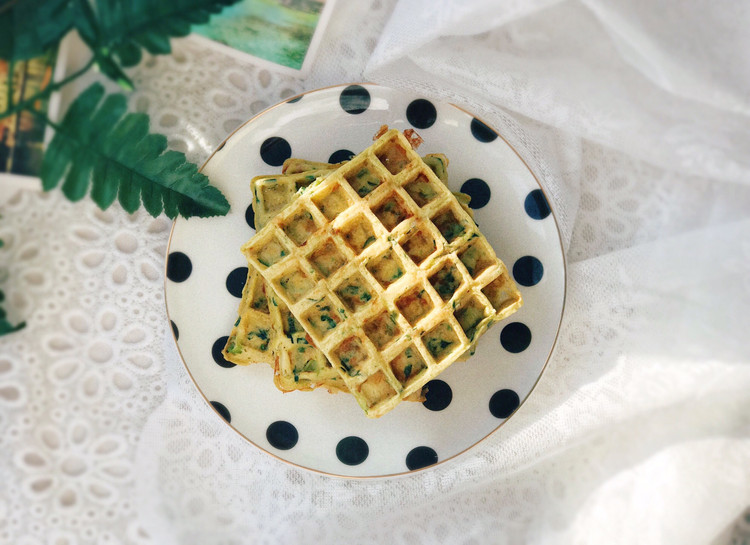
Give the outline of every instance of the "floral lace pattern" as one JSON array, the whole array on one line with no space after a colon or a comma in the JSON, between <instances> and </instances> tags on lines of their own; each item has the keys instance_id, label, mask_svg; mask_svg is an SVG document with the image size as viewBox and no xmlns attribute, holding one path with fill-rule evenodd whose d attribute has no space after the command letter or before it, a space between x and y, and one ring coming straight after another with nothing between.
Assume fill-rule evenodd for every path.
<instances>
[{"instance_id":1,"label":"floral lace pattern","mask_svg":"<svg viewBox=\"0 0 750 545\"><path fill-rule=\"evenodd\" d=\"M747 304L750 299L750 184L716 181L742 175L695 145L697 135L671 133L670 147L688 160L676 173L648 154L637 157L599 139L608 121L560 131L570 112L543 93L521 96L512 78L494 105L476 97L492 89L463 89L466 65L438 85L420 72L431 60L430 51L410 42L404 48L418 53L398 66L367 72L378 81L462 104L498 128L539 176L555 207L568 257L568 302L555 354L530 400L499 432L452 463L402 479L365 481L331 479L292 468L247 444L207 408L178 360L163 303L163 267L170 222L141 212L128 216L116 205L104 212L90 202L70 203L58 193L19 192L0 209L0 278L11 319L26 319L27 328L0 341L0 543L44 545L352 542L433 543L659 543L665 536L675 543L747 544L748 515L740 516L750 501L748 425L750 376L746 363ZM150 113L154 130L168 135L170 145L200 163L238 125L279 100L313 88L360 79L396 2L376 0L368 4L339 1L310 78L300 80L227 57L186 40L175 41L173 55L147 58L131 73L136 84L130 108ZM542 47L545 38L516 25L505 34L490 33L459 39L494 48ZM702 174L683 174L692 161L700 162ZM684 494L687 475L695 493ZM711 313L720 300L723 313ZM652 493L669 501L653 502Z\"/></svg>"},{"instance_id":2,"label":"floral lace pattern","mask_svg":"<svg viewBox=\"0 0 750 545\"><path fill-rule=\"evenodd\" d=\"M0 449L15 470L4 480L11 497L33 507L37 523L23 528L20 520L12 517L1 535L10 542L23 536L45 537L58 534L60 544L71 534L82 543L114 541L116 534L96 530L117 527L126 528L135 517L132 491L134 483L133 453L148 414L164 399L163 363L157 354L165 329L161 295L163 254L170 223L164 218L153 219L140 213L129 216L114 208L104 212L89 203L73 205L55 193L20 192L4 208L3 232L10 284L8 291L10 305L27 320L27 327L17 334L3 339L0 360L1 402L15 411L1 413L7 419Z\"/></svg>"}]
</instances>

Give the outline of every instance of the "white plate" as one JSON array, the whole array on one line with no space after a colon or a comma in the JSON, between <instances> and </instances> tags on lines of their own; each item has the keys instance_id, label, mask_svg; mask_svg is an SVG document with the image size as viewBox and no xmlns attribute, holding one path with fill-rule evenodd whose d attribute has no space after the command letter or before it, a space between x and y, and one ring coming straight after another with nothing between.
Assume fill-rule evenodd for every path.
<instances>
[{"instance_id":1,"label":"white plate","mask_svg":"<svg viewBox=\"0 0 750 545\"><path fill-rule=\"evenodd\" d=\"M372 477L405 473L443 462L469 449L502 425L528 396L546 365L558 333L565 299L565 265L558 227L537 180L520 157L497 133L454 105L435 103L381 86L365 84L329 88L311 92L278 105L253 118L233 133L205 164L203 170L228 199L232 209L226 217L175 221L168 247L165 287L167 308L181 356L199 391L228 424L254 445L283 460L314 471L341 476ZM446 153L450 162L448 170L450 188L472 194L476 222L519 284L525 303L521 310L489 330L480 340L476 354L465 362L456 362L433 383L426 404L405 402L379 419L368 419L351 396L322 391L282 393L274 387L270 365L227 366L219 352L234 322L247 263L238 248L253 235L249 181L255 175L280 172L281 162L290 155L324 162L341 149L357 152L367 147L382 124L399 129L414 128L424 140L419 153Z\"/></svg>"}]
</instances>

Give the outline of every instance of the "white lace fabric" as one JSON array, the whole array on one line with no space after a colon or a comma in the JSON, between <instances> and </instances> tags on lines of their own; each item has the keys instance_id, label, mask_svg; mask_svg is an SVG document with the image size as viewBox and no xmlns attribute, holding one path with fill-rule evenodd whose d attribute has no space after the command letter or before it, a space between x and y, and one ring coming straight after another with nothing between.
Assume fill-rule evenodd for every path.
<instances>
[{"instance_id":1,"label":"white lace fabric","mask_svg":"<svg viewBox=\"0 0 750 545\"><path fill-rule=\"evenodd\" d=\"M168 219L126 214L116 205L102 213L92 202L70 203L58 192L18 191L0 207L0 283L12 321L27 320L27 328L0 341L0 543L25 545L319 543L611 543L750 544L750 452L750 192L749 135L747 11L738 3L621 2L573 1L396 1L339 2L310 75L300 80L230 58L186 40L175 40L173 55L147 58L131 72L136 85L130 108L150 113L153 130L168 135L170 145L200 164L237 125L284 98L321 86L367 80L457 103L499 129L535 171L550 196L563 236L568 264L567 304L556 350L537 388L522 409L492 437L456 460L412 476L364 481L333 479L287 466L245 442L205 406L175 353L163 304L163 265L170 224Z\"/></svg>"}]
</instances>

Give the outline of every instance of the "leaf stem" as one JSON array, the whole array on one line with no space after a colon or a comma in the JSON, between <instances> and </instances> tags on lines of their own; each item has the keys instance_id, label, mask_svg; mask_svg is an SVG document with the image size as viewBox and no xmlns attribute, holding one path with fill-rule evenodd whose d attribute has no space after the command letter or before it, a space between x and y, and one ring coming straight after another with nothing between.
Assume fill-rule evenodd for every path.
<instances>
[{"instance_id":1,"label":"leaf stem","mask_svg":"<svg viewBox=\"0 0 750 545\"><path fill-rule=\"evenodd\" d=\"M60 130L60 125L54 122L49 118L45 112L32 108L28 108L26 111L38 118L44 123L52 127L56 131Z\"/></svg>"},{"instance_id":2,"label":"leaf stem","mask_svg":"<svg viewBox=\"0 0 750 545\"><path fill-rule=\"evenodd\" d=\"M96 59L93 56L83 67L63 79L58 82L52 82L40 92L15 104L13 104L9 101L7 110L0 112L0 119L6 118L23 110L33 111L32 105L37 101L48 97L53 93L84 74L94 65ZM9 94L12 93L9 85Z\"/></svg>"}]
</instances>

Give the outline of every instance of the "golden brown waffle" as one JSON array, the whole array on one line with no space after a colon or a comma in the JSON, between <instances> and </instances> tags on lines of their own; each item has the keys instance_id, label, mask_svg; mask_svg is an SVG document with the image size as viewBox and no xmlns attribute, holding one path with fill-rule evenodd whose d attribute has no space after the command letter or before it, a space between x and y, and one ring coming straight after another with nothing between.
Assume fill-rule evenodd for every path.
<instances>
[{"instance_id":1,"label":"golden brown waffle","mask_svg":"<svg viewBox=\"0 0 750 545\"><path fill-rule=\"evenodd\" d=\"M248 365L252 363L271 363L276 369L276 384L282 391L305 390L322 386L336 392L342 389L342 380L328 361L312 344L309 349L301 350L299 345L307 343L303 335L289 336L286 304L279 300L280 310L269 308L268 300L273 296L273 291L256 271L250 266L238 312L239 316L230 334L223 351L224 359L238 365ZM297 197L298 192L318 179L328 175L344 163L323 163L291 158L284 163L283 170L290 174L257 176L251 180L250 187L253 194L253 205L256 229L262 229L268 221ZM425 156L425 161L433 170L443 183L447 185L447 170L448 160L442 153ZM320 361L325 362L323 366L317 365ZM299 323L297 331L303 331ZM282 317L278 312L285 313Z\"/></svg>"},{"instance_id":2,"label":"golden brown waffle","mask_svg":"<svg viewBox=\"0 0 750 545\"><path fill-rule=\"evenodd\" d=\"M379 417L422 387L460 357L490 324L507 316L522 306L521 296L509 274L467 212L397 130L388 131L363 152L306 190L242 247L251 267L259 271L309 334L311 340L326 355L368 416Z\"/></svg>"},{"instance_id":3,"label":"golden brown waffle","mask_svg":"<svg viewBox=\"0 0 750 545\"><path fill-rule=\"evenodd\" d=\"M223 353L227 360L240 365L263 362L270 363L275 368L274 381L278 388L284 391L307 390L322 387L332 392L348 391L339 374L321 352L309 342L304 330L281 300L273 297L274 293L254 268L250 268L239 310L240 317L234 326ZM317 179L330 173L341 164L318 163L302 159L288 159L283 170L292 174L258 176L251 181L254 203L256 228L260 229L275 215L298 196L299 190L308 186ZM430 154L423 159L443 183L447 184L447 158L441 154ZM454 193L468 212L468 196L458 193ZM249 293L258 292L262 285L262 295L248 300ZM415 401L424 400L418 392L408 399Z\"/></svg>"},{"instance_id":4,"label":"golden brown waffle","mask_svg":"<svg viewBox=\"0 0 750 545\"><path fill-rule=\"evenodd\" d=\"M243 365L258 362L273 362L275 383L282 391L307 390L322 387L332 392L348 391L339 374L331 365L327 358L314 346L308 342L308 337L283 301L274 297L274 293L254 268L250 267L245 289L239 311L240 317L230 336L225 349L225 359ZM284 165L284 171L292 171L291 175L276 176L272 175L255 177L251 182L256 229L260 229L277 213L296 198L300 189L308 186L319 177L327 175L340 165L313 162L302 159L289 159ZM271 327L269 337L272 358L269 360L267 351L261 354L252 349L255 338L251 335L247 337L248 324L266 324L270 313ZM257 309L246 300L247 286L257 285L259 279L264 285L264 291L270 304ZM425 161L433 170L443 183L447 184L447 159L442 153L425 156ZM420 402L423 397L419 394L409 399Z\"/></svg>"}]
</instances>

